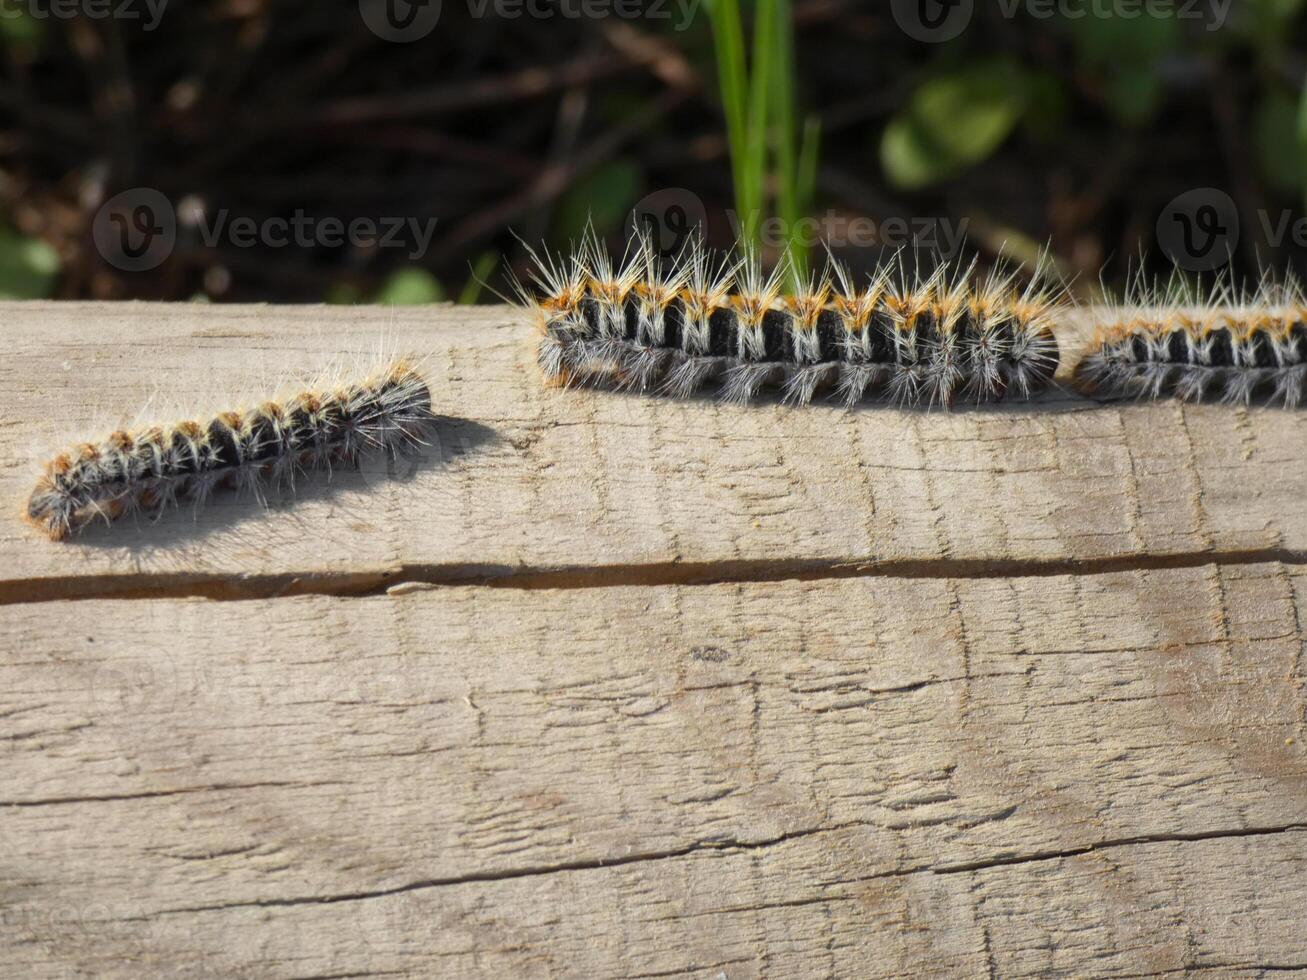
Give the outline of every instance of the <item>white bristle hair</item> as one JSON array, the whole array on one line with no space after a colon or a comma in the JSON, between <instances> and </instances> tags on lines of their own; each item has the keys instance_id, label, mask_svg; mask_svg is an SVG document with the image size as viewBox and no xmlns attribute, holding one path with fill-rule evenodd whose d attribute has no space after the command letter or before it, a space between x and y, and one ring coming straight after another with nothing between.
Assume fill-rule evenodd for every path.
<instances>
[{"instance_id":1,"label":"white bristle hair","mask_svg":"<svg viewBox=\"0 0 1307 980\"><path fill-rule=\"evenodd\" d=\"M425 434L434 421L430 388L411 358L397 358L368 375L305 389L283 399L259 399L239 409L217 413L203 420L122 428L97 441L80 443L46 461L24 511L24 519L58 541L100 519L108 523L132 514L158 516L187 500L198 510L220 489L248 493L263 503L269 491L293 490L298 475L356 464L371 453L406 455L425 445Z\"/></svg>"},{"instance_id":2,"label":"white bristle hair","mask_svg":"<svg viewBox=\"0 0 1307 980\"><path fill-rule=\"evenodd\" d=\"M724 402L748 403L765 387L778 389L783 403L804 405L828 391L850 406L872 396L897 404L950 407L957 399L986 402L1008 397L1028 398L1049 385L1060 360L1053 327L1060 310L1060 292L1050 287L1041 261L1029 286L1018 286L1016 270L976 277L975 268L939 264L928 277L907 273L901 259L885 265L861 287L833 257L821 274L803 277L800 292L789 297L782 289L785 267L766 274L754 255L716 256L694 237L665 269L648 237L638 237L616 265L592 233L569 256L555 257L527 248L534 270L529 286L517 285L518 298L535 312L539 334L537 362L547 381L560 385L591 384L686 398L713 382Z\"/></svg>"},{"instance_id":3,"label":"white bristle hair","mask_svg":"<svg viewBox=\"0 0 1307 980\"><path fill-rule=\"evenodd\" d=\"M1175 275L1163 284L1134 277L1124 302L1105 308L1096 318L1094 338L1080 356L1073 374L1076 386L1088 394L1145 399L1173 397L1189 401L1211 400L1242 405L1257 403L1295 408L1307 401L1307 298L1300 283L1292 277L1278 282L1264 275L1255 289L1236 291L1224 277L1206 288Z\"/></svg>"}]
</instances>

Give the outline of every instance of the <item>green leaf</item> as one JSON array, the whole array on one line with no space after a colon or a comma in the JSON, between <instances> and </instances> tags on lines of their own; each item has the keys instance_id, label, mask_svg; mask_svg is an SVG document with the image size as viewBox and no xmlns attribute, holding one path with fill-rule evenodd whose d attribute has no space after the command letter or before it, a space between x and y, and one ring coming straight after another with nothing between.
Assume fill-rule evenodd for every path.
<instances>
[{"instance_id":1,"label":"green leaf","mask_svg":"<svg viewBox=\"0 0 1307 980\"><path fill-rule=\"evenodd\" d=\"M1027 107L1022 71L1014 63L1002 58L928 81L915 92L908 105L891 119L883 134L880 148L882 165L889 180L899 188L914 189L944 180L989 157L1011 132Z\"/></svg>"},{"instance_id":2,"label":"green leaf","mask_svg":"<svg viewBox=\"0 0 1307 980\"><path fill-rule=\"evenodd\" d=\"M1162 101L1163 89L1160 79L1151 67L1125 67L1112 72L1105 81L1103 91L1104 100L1115 117L1124 125L1136 127L1146 123L1154 117Z\"/></svg>"},{"instance_id":3,"label":"green leaf","mask_svg":"<svg viewBox=\"0 0 1307 980\"><path fill-rule=\"evenodd\" d=\"M324 299L327 304L336 305L355 305L365 302L365 297L362 291L356 284L347 282L338 282L329 288Z\"/></svg>"},{"instance_id":4,"label":"green leaf","mask_svg":"<svg viewBox=\"0 0 1307 980\"><path fill-rule=\"evenodd\" d=\"M1151 13L1146 8L1137 16L1086 13L1082 16L1064 16L1062 22L1071 35L1082 64L1098 66L1111 65L1151 66L1162 57L1177 50L1183 40L1176 5L1153 4L1160 9Z\"/></svg>"},{"instance_id":5,"label":"green leaf","mask_svg":"<svg viewBox=\"0 0 1307 980\"><path fill-rule=\"evenodd\" d=\"M1178 15L1173 5L1150 14L1146 6L1140 16L1087 15L1074 18L1064 16L1063 23L1072 36L1080 69L1091 81L1100 85L1104 103L1117 119L1126 125L1137 126L1151 120L1162 102L1163 86L1157 68L1157 61L1179 49L1182 38Z\"/></svg>"},{"instance_id":6,"label":"green leaf","mask_svg":"<svg viewBox=\"0 0 1307 980\"><path fill-rule=\"evenodd\" d=\"M1233 28L1230 33L1235 37L1251 43L1256 49L1260 60L1278 74L1281 70L1277 64L1284 59L1285 52L1294 44L1294 21L1301 15L1305 0L1242 0L1241 4L1235 4L1238 16L1233 18Z\"/></svg>"},{"instance_id":7,"label":"green leaf","mask_svg":"<svg viewBox=\"0 0 1307 980\"><path fill-rule=\"evenodd\" d=\"M559 239L579 238L589 221L593 225L595 232L601 236L622 225L628 212L640 195L642 180L639 168L630 161L620 160L604 164L573 184L560 200L555 219Z\"/></svg>"},{"instance_id":8,"label":"green leaf","mask_svg":"<svg viewBox=\"0 0 1307 980\"><path fill-rule=\"evenodd\" d=\"M1063 81L1049 71L1031 71L1026 73L1025 86L1027 108L1023 120L1023 128L1034 138L1045 143L1053 144L1064 134L1069 110L1070 100Z\"/></svg>"},{"instance_id":9,"label":"green leaf","mask_svg":"<svg viewBox=\"0 0 1307 980\"><path fill-rule=\"evenodd\" d=\"M0 299L37 299L50 297L61 263L55 249L43 240L22 236L7 225L0 225Z\"/></svg>"},{"instance_id":10,"label":"green leaf","mask_svg":"<svg viewBox=\"0 0 1307 980\"><path fill-rule=\"evenodd\" d=\"M411 267L398 270L388 278L374 298L375 303L386 305L419 305L444 301L445 295L443 287L430 273L423 269Z\"/></svg>"},{"instance_id":11,"label":"green leaf","mask_svg":"<svg viewBox=\"0 0 1307 980\"><path fill-rule=\"evenodd\" d=\"M44 34L43 22L31 16L20 0L0 0L0 41L5 47L34 49L39 47Z\"/></svg>"},{"instance_id":12,"label":"green leaf","mask_svg":"<svg viewBox=\"0 0 1307 980\"><path fill-rule=\"evenodd\" d=\"M1268 21L1283 25L1297 16L1303 10L1304 0L1251 0L1252 5L1257 9L1261 17Z\"/></svg>"},{"instance_id":13,"label":"green leaf","mask_svg":"<svg viewBox=\"0 0 1307 980\"><path fill-rule=\"evenodd\" d=\"M1253 119L1253 132L1257 158L1261 173L1272 187L1281 192L1292 193L1301 189L1304 176L1298 129L1299 107L1295 100L1280 91L1269 92L1259 106Z\"/></svg>"}]
</instances>

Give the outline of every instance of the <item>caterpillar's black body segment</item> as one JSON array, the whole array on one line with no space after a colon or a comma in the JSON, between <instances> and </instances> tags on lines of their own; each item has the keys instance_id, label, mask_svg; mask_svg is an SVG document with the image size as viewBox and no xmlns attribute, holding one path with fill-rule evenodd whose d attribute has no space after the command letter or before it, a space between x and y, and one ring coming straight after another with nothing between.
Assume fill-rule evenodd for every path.
<instances>
[{"instance_id":1,"label":"caterpillar's black body segment","mask_svg":"<svg viewBox=\"0 0 1307 980\"><path fill-rule=\"evenodd\" d=\"M117 431L101 442L82 445L49 460L29 500L25 517L57 541L97 518L112 520L128 512L156 513L184 498L201 503L218 487L254 489L287 482L299 471L353 463L367 450L404 451L421 443L424 429L432 422L430 389L411 364L399 360L372 378L323 392L303 392L284 403L268 402L248 411L223 413L203 423L187 422L133 432Z\"/></svg>"},{"instance_id":2,"label":"caterpillar's black body segment","mask_svg":"<svg viewBox=\"0 0 1307 980\"><path fill-rule=\"evenodd\" d=\"M919 400L947 405L960 396L986 402L1012 394L1025 397L1047 387L1059 363L1058 345L1049 326L1033 326L1009 315L982 322L966 313L948 325L926 312L902 327L887 316L874 316L861 331L851 331L835 309L822 310L814 327L802 326L791 312L767 309L757 326L741 328L741 315L728 308L714 309L708 318L707 345L696 344L683 328L683 311L678 305L667 310L660 341L625 316L626 329L618 337L603 331L594 299L586 299L577 314L559 310L547 318L540 353L540 365L550 379L597 381L640 388L661 387L669 394L685 396L712 380L721 381L726 399L745 400L761 385L778 385L793 399L804 403L819 391L836 387L850 404L875 393L910 402ZM752 346L745 341L744 329L757 329L762 344Z\"/></svg>"},{"instance_id":3,"label":"caterpillar's black body segment","mask_svg":"<svg viewBox=\"0 0 1307 980\"><path fill-rule=\"evenodd\" d=\"M1294 408L1307 401L1307 327L1299 311L1268 306L1244 315L1236 310L1213 317L1197 319L1163 311L1147 316L1137 316L1103 327L1078 363L1074 375L1077 386L1089 393L1150 398L1169 396L1195 401L1210 399L1239 404L1259 402Z\"/></svg>"},{"instance_id":4,"label":"caterpillar's black body segment","mask_svg":"<svg viewBox=\"0 0 1307 980\"><path fill-rule=\"evenodd\" d=\"M1055 306L1032 291L1016 292L1007 281L945 283L939 274L913 288L892 287L884 275L862 290L849 287L848 276L836 269L841 289L825 283L800 296L782 297L774 281L764 282L756 270L711 274L701 251L668 273L638 256L618 273L597 253L562 266L541 260L537 277L543 295L530 297L542 320L538 364L550 382L605 384L685 397L714 382L725 401L746 401L764 386L779 388L787 401L805 404L822 392L832 392L850 405L869 397L883 397L902 404L920 403L947 406L959 398L981 402L1030 395L1048 386L1057 368L1060 353L1052 328Z\"/></svg>"}]
</instances>

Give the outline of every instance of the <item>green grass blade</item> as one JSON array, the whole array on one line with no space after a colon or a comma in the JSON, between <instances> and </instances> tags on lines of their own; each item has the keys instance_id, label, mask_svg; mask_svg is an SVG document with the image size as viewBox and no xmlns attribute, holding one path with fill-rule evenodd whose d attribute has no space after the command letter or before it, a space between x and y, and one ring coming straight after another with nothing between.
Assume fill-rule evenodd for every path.
<instances>
[{"instance_id":1,"label":"green grass blade","mask_svg":"<svg viewBox=\"0 0 1307 980\"><path fill-rule=\"evenodd\" d=\"M778 70L776 39L780 0L758 0L754 27L752 72L750 84L745 176L749 181L749 194L754 204L745 221L745 247L759 255L759 233L765 197L768 139L771 120L771 108L777 83L775 76Z\"/></svg>"},{"instance_id":2,"label":"green grass blade","mask_svg":"<svg viewBox=\"0 0 1307 980\"><path fill-rule=\"evenodd\" d=\"M790 0L773 0L770 6L774 22L772 30L773 64L771 75L771 122L775 140L777 171L777 210L786 230L785 252L791 264L792 277L791 288L797 288L799 277L806 269L806 249L800 233L799 222L806 215L799 184L795 98L795 59L793 37L793 16Z\"/></svg>"},{"instance_id":3,"label":"green grass blade","mask_svg":"<svg viewBox=\"0 0 1307 980\"><path fill-rule=\"evenodd\" d=\"M796 211L803 216L809 216L815 197L820 136L820 119L815 116L808 116L805 120L802 142L799 152L795 182ZM790 246L795 268L806 273L809 247L797 234L791 240Z\"/></svg>"},{"instance_id":4,"label":"green grass blade","mask_svg":"<svg viewBox=\"0 0 1307 980\"><path fill-rule=\"evenodd\" d=\"M755 206L751 196L750 183L746 171L746 150L748 126L747 94L748 82L742 23L738 0L709 0L707 6L713 37L723 109L725 116L737 212L742 222Z\"/></svg>"},{"instance_id":5,"label":"green grass blade","mask_svg":"<svg viewBox=\"0 0 1307 980\"><path fill-rule=\"evenodd\" d=\"M458 305L473 305L477 302L485 282L497 266L499 262L499 257L495 252L487 251L481 254L473 267L471 275L461 291L457 301Z\"/></svg>"},{"instance_id":6,"label":"green grass blade","mask_svg":"<svg viewBox=\"0 0 1307 980\"><path fill-rule=\"evenodd\" d=\"M1296 132L1297 156L1300 163L1303 198L1305 206L1307 206L1307 82L1304 82L1298 109Z\"/></svg>"}]
</instances>

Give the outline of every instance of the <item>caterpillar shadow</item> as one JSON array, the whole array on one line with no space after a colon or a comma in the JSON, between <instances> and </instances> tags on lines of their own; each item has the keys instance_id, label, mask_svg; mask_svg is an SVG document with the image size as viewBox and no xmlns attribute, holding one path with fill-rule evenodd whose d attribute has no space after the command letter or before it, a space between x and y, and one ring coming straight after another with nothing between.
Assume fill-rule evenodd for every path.
<instances>
[{"instance_id":1,"label":"caterpillar shadow","mask_svg":"<svg viewBox=\"0 0 1307 980\"><path fill-rule=\"evenodd\" d=\"M744 403L722 398L717 386L706 386L689 395L672 395L653 389L644 390L615 386L596 381L587 381L556 389L563 393L594 392L609 397L671 403L708 405L744 409L763 406L782 407L795 411L834 410L854 415L890 413L921 415L1013 415L1037 412L1044 414L1064 414L1092 409L1098 405L1097 401L1086 397L1067 384L1054 381L1037 394L1027 397L1015 397L978 402L960 396L950 405L924 401L897 401L889 397L869 396L849 405L832 392L819 393L809 402L801 403L785 399L781 391L773 387L763 388Z\"/></svg>"},{"instance_id":2,"label":"caterpillar shadow","mask_svg":"<svg viewBox=\"0 0 1307 980\"><path fill-rule=\"evenodd\" d=\"M302 540L306 532L326 533L345 521L356 527L377 522L376 491L387 490L386 507L393 507L396 494L429 495L433 490L420 479L428 472L453 466L465 457L502 440L493 428L471 420L438 415L425 432L423 445L403 454L372 453L356 465L297 474L292 486L270 488L260 495L219 488L201 509L185 499L158 516L140 514L113 521L95 521L68 542L90 549L125 552L138 560L156 551L183 555L188 548L235 529L257 525L262 548ZM301 519L297 512L324 501L333 504L328 525Z\"/></svg>"}]
</instances>

